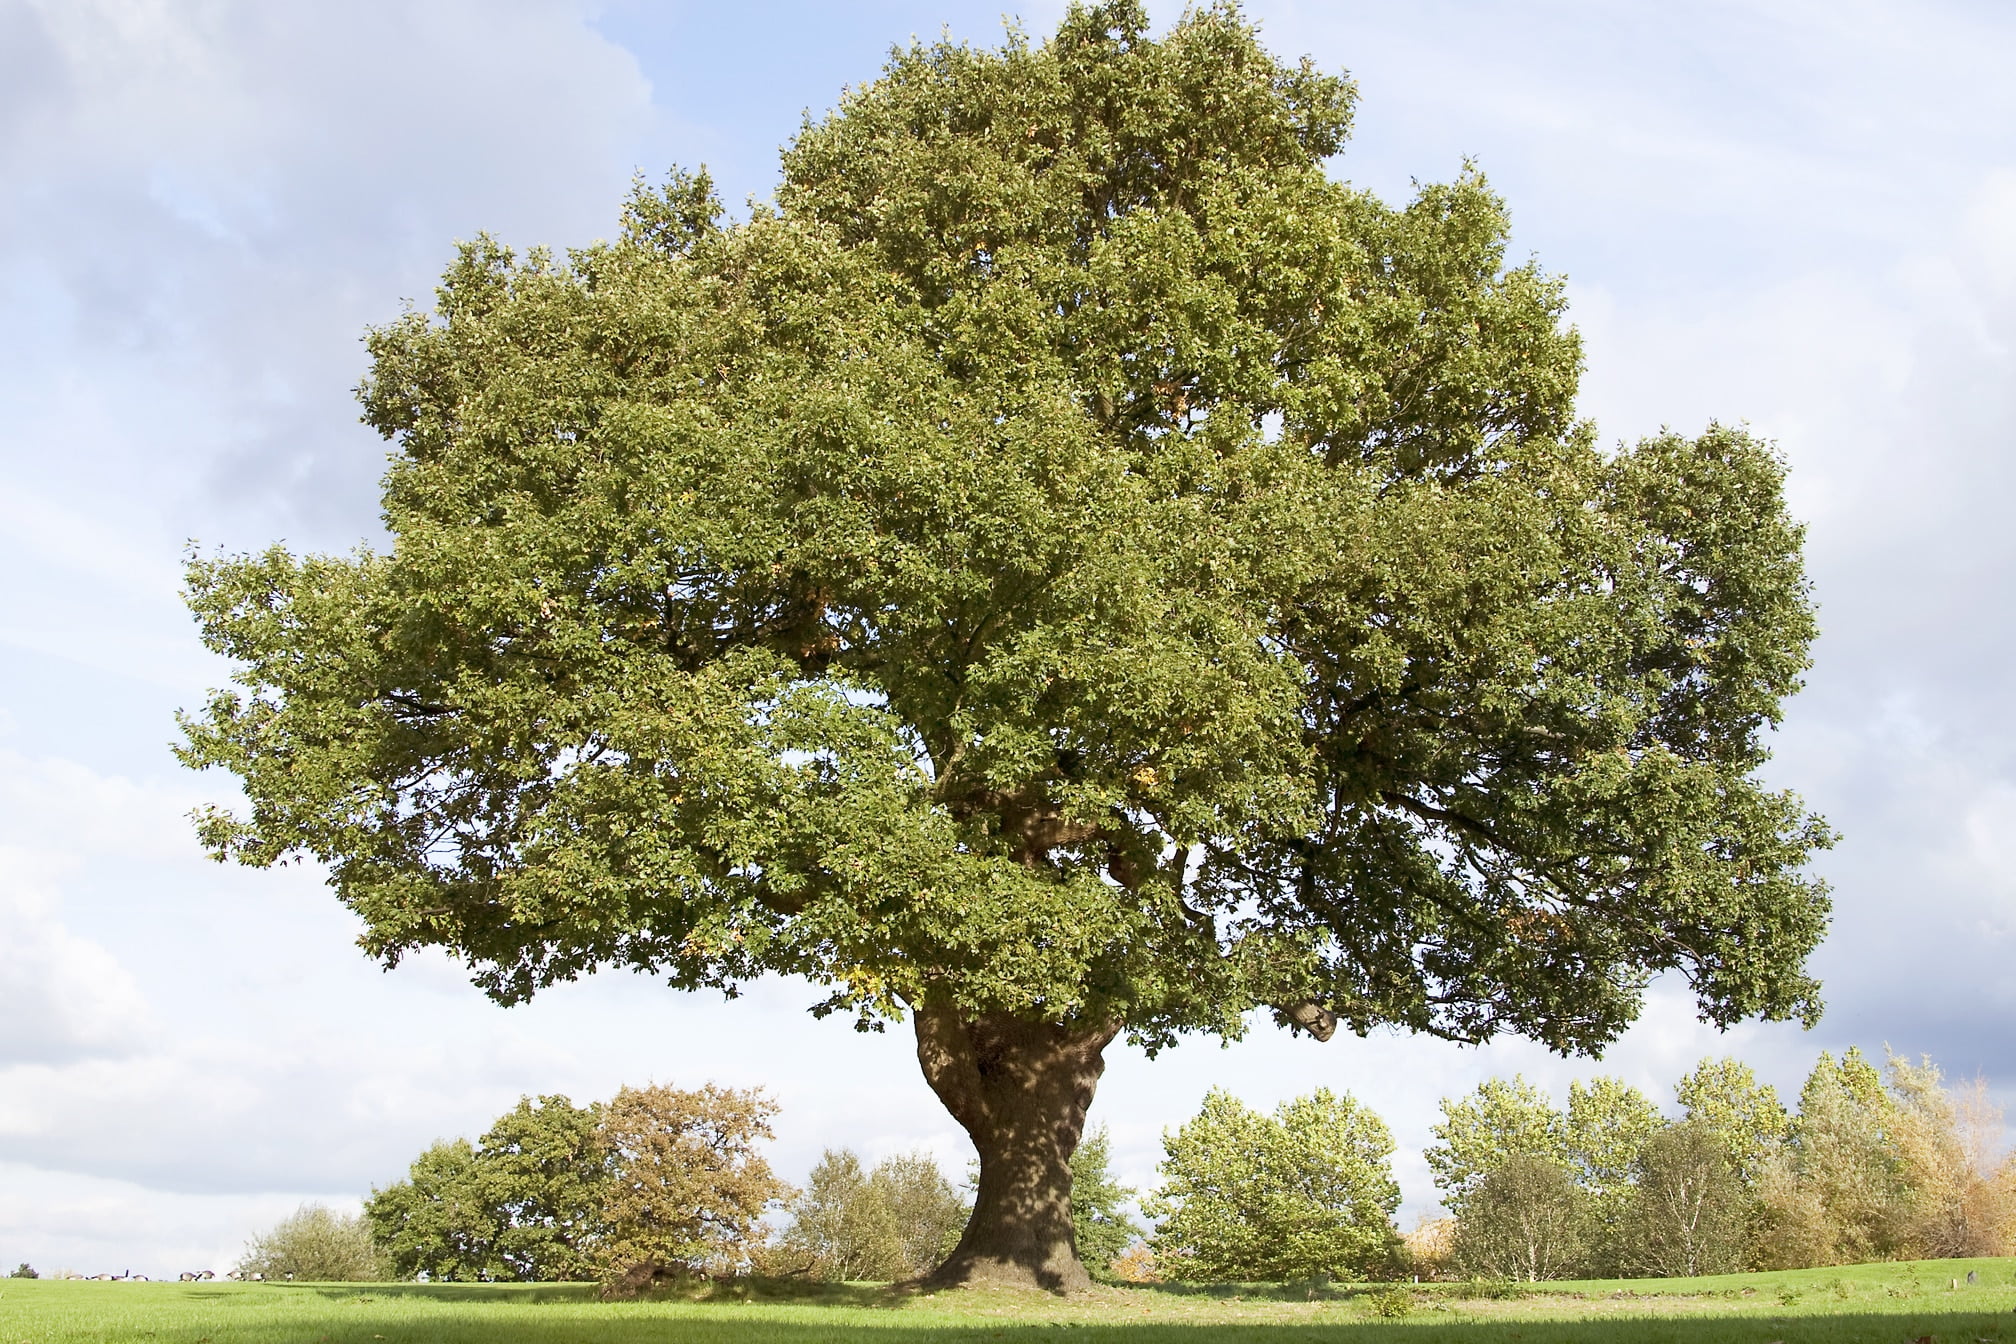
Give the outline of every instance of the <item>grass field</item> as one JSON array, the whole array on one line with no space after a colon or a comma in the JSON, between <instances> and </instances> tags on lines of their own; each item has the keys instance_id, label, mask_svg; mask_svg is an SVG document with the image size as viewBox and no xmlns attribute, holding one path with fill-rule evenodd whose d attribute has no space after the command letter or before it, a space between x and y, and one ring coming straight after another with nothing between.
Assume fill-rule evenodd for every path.
<instances>
[{"instance_id":1,"label":"grass field","mask_svg":"<svg viewBox=\"0 0 2016 1344\"><path fill-rule=\"evenodd\" d=\"M1022 1293L969 1291L914 1296L862 1284L783 1292L717 1291L710 1299L605 1305L584 1285L131 1284L0 1280L0 1344L143 1340L170 1344L479 1344L756 1344L763 1340L794 1344L853 1337L879 1344L1054 1339L1063 1328L1075 1339L1116 1344L1488 1344L1705 1343L1719 1341L1796 1344L2009 1341L2016 1344L2016 1259L1888 1264L1700 1279L1562 1283L1500 1297L1479 1286L1332 1288L1253 1286L1112 1288L1069 1299Z\"/></svg>"}]
</instances>

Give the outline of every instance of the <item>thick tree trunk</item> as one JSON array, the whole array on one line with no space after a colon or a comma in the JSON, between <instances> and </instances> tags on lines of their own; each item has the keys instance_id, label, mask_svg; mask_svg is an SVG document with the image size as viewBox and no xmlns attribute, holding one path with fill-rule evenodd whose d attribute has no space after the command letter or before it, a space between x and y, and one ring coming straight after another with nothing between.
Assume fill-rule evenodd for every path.
<instances>
[{"instance_id":1,"label":"thick tree trunk","mask_svg":"<svg viewBox=\"0 0 2016 1344\"><path fill-rule=\"evenodd\" d=\"M980 1160L975 1207L956 1250L925 1282L930 1286L982 1283L1030 1287L1068 1294L1091 1286L1077 1253L1071 1218L1069 1166L1103 1067L1103 1050L1117 1032L1117 1026L1086 1028L1023 1021L998 1014L969 1019L948 1005L926 1003L913 1012L919 1060L929 1085L972 1139Z\"/></svg>"}]
</instances>

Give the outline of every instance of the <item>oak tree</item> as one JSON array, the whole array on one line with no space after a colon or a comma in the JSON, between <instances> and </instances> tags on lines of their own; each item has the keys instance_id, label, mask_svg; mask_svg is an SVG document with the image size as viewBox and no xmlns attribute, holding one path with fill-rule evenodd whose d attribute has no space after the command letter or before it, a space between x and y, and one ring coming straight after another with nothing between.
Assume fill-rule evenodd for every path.
<instances>
[{"instance_id":1,"label":"oak tree","mask_svg":"<svg viewBox=\"0 0 2016 1344\"><path fill-rule=\"evenodd\" d=\"M794 1192L774 1174L757 1145L774 1137L769 1122L778 1107L761 1091L706 1086L688 1090L661 1085L623 1088L601 1108L595 1138L608 1169L599 1214L602 1230L593 1254L606 1282L654 1282L659 1275L742 1273L762 1242L764 1213Z\"/></svg>"},{"instance_id":2,"label":"oak tree","mask_svg":"<svg viewBox=\"0 0 2016 1344\"><path fill-rule=\"evenodd\" d=\"M1823 932L1826 901L1802 865L1828 834L1794 797L1758 783L1764 735L1803 671L1814 622L1777 456L1738 428L1606 448L1574 409L1581 354L1557 278L1506 258L1506 209L1475 170L1394 206L1332 174L1356 96L1347 77L1272 57L1234 6L1203 6L1156 37L1138 0L1073 7L1049 39L912 44L795 137L772 198L730 218L698 175L634 195L614 240L559 255L475 240L449 265L434 302L371 333L364 417L391 441L381 550L197 558L188 591L208 644L237 663L236 683L186 719L185 761L238 773L250 805L203 822L216 853L260 865L300 853L320 861L379 959L445 947L502 1003L611 965L694 990L783 972L827 986L822 1008L914 1024L920 1065L981 1156L973 1220L938 1277L1078 1286L1067 1171L1109 1042L1243 1031L1257 1008L1319 1038L1387 1026L1469 1042L1515 1031L1565 1052L1598 1050L1633 1019L1650 976L1680 976L1712 1023L1817 1012L1803 960Z\"/></svg>"}]
</instances>

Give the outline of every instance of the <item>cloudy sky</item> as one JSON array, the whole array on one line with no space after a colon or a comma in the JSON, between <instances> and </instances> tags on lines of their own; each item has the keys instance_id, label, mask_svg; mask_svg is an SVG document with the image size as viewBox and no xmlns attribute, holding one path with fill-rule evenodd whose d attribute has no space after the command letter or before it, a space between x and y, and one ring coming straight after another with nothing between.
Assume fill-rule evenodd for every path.
<instances>
[{"instance_id":1,"label":"cloudy sky","mask_svg":"<svg viewBox=\"0 0 2016 1344\"><path fill-rule=\"evenodd\" d=\"M229 1265L245 1238L304 1200L353 1201L438 1137L476 1133L524 1092L604 1097L625 1081L767 1085L783 1103L774 1162L797 1179L827 1144L879 1154L926 1145L959 1170L965 1146L918 1078L904 1032L869 1038L807 1017L808 986L768 983L733 1005L607 975L503 1011L434 960L381 974L351 946L356 928L309 869L226 871L199 855L184 815L228 784L179 772L168 752L173 714L226 675L200 648L176 594L183 546L345 548L374 535L383 445L355 421L362 329L426 295L453 242L485 228L515 243L579 244L608 233L631 174L706 162L733 201L771 189L777 145L910 33L995 37L1000 0L715 5L559 0L0 0L0 791L0 1262L159 1274ZM1336 171L1393 199L1476 158L1513 207L1516 249L1565 274L1590 357L1584 405L1608 439L1745 419L1789 453L1825 626L1809 688L1792 704L1770 775L1805 794L1846 837L1822 865L1837 889L1835 929L1816 960L1831 1006L1818 1030L1748 1027L1717 1038L1665 991L1607 1060L1563 1063L1516 1041L1474 1051L1392 1036L1318 1046L1263 1030L1231 1049L1200 1041L1153 1062L1117 1049L1096 1107L1130 1179L1151 1180L1161 1134L1218 1083L1261 1105L1322 1085L1353 1090L1393 1124L1408 1217L1435 1204L1420 1155L1440 1097L1515 1069L1552 1085L1611 1071L1669 1102L1671 1081L1704 1053L1734 1052L1792 1091L1819 1048L1895 1045L2016 1095L2016 722L2003 685L2016 650L2009 600L2016 473L2016 12L2001 4L1539 0L1523 3L1252 3L1275 50L1352 71L1363 93L1356 137ZM1020 12L1041 33L1060 9L1046 0Z\"/></svg>"}]
</instances>

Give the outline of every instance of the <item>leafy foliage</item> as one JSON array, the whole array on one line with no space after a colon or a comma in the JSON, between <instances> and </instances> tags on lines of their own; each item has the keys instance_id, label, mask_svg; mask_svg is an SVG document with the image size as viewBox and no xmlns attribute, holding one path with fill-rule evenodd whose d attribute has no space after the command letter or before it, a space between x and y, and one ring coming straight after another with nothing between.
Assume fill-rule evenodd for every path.
<instances>
[{"instance_id":1,"label":"leafy foliage","mask_svg":"<svg viewBox=\"0 0 2016 1344\"><path fill-rule=\"evenodd\" d=\"M1400 1241L1390 1222L1400 1196L1389 1167L1393 1144L1383 1121L1349 1097L1324 1090L1283 1103L1271 1117L1252 1110L1225 1091L1213 1089L1198 1114L1165 1139L1164 1184L1143 1206L1156 1220L1157 1265L1167 1277L1189 1280L1363 1278L1385 1270L1393 1261Z\"/></svg>"},{"instance_id":2,"label":"leafy foliage","mask_svg":"<svg viewBox=\"0 0 2016 1344\"><path fill-rule=\"evenodd\" d=\"M397 1278L409 1278L424 1274L432 1281L477 1281L502 1277L493 1249L501 1216L483 1198L475 1148L467 1139L433 1144L414 1160L405 1179L374 1190L364 1203L365 1215Z\"/></svg>"},{"instance_id":3,"label":"leafy foliage","mask_svg":"<svg viewBox=\"0 0 2016 1344\"><path fill-rule=\"evenodd\" d=\"M1852 1046L1838 1062L1824 1051L1804 1085L1790 1141L1761 1179L1768 1232L1761 1246L1766 1266L1850 1264L1891 1257L1902 1245L1902 1231L1896 1211L1905 1192L1901 1161L1889 1142L1894 1107L1877 1070Z\"/></svg>"},{"instance_id":4,"label":"leafy foliage","mask_svg":"<svg viewBox=\"0 0 2016 1344\"><path fill-rule=\"evenodd\" d=\"M21 1262L8 1274L8 1278L21 1279L38 1279L41 1275L27 1262Z\"/></svg>"},{"instance_id":5,"label":"leafy foliage","mask_svg":"<svg viewBox=\"0 0 2016 1344\"><path fill-rule=\"evenodd\" d=\"M1987 1100L1984 1082L1957 1098L1946 1089L1940 1069L1926 1056L1917 1062L1892 1054L1886 1064L1895 1105L1892 1131L1907 1194L1901 1216L1909 1254L1935 1258L2006 1255L2016 1237L2016 1159L2001 1148L2001 1116Z\"/></svg>"},{"instance_id":6,"label":"leafy foliage","mask_svg":"<svg viewBox=\"0 0 2016 1344\"><path fill-rule=\"evenodd\" d=\"M1705 1060L1675 1086L1685 1117L1669 1124L1637 1090L1611 1078L1573 1084L1566 1116L1522 1078L1486 1081L1470 1097L1444 1101L1438 1143L1425 1154L1453 1213L1459 1266L1466 1226L1472 1273L1492 1264L1524 1277L1543 1260L1578 1273L1671 1276L1850 1264L1888 1257L1943 1258L2005 1254L2016 1247L2016 1158L2004 1148L2002 1118L1980 1084L1955 1094L1932 1063L1889 1056L1888 1080L1853 1047L1838 1061L1823 1051L1804 1087L1797 1115L1788 1115L1772 1090L1735 1059ZM1482 1205L1474 1202L1503 1170L1530 1160L1560 1166L1576 1194L1570 1202L1555 1179L1533 1167L1496 1184ZM1533 1249L1549 1236L1582 1246L1576 1256ZM1542 1201L1532 1210L1517 1210L1515 1196Z\"/></svg>"},{"instance_id":7,"label":"leafy foliage","mask_svg":"<svg viewBox=\"0 0 2016 1344\"><path fill-rule=\"evenodd\" d=\"M830 984L830 1006L888 1015L929 992L983 1011L1124 1020L1140 1040L1237 1026L1256 1003L1301 1023L1396 1024L1470 1041L1513 1029L1565 1050L1597 1048L1630 1021L1649 973L1681 970L1712 1021L1816 1012L1801 960L1821 934L1826 902L1800 868L1825 828L1750 777L1814 629L1776 455L1731 428L1604 453L1572 415L1580 353L1555 279L1504 263L1505 208L1475 172L1393 208L1325 173L1350 124L1349 82L1271 58L1234 8L1202 8L1155 40L1135 2L1074 8L1046 44L912 46L796 139L774 203L729 222L696 177L632 200L617 240L558 257L471 242L444 275L436 303L373 332L365 417L397 446L385 483L386 554L193 560L189 601L240 683L185 720L184 761L238 773L253 805L202 824L216 853L254 863L314 855L387 962L425 944L456 949L503 1002L611 962L695 988L783 970Z\"/></svg>"},{"instance_id":8,"label":"leafy foliage","mask_svg":"<svg viewBox=\"0 0 2016 1344\"><path fill-rule=\"evenodd\" d=\"M1852 1048L1837 1062L1824 1052L1804 1086L1789 1142L1765 1165L1759 1184L1764 1229L1759 1256L1766 1265L1847 1264L1882 1257L1942 1257L2008 1253L2016 1243L2016 1160L2001 1150L2000 1117L1977 1091L1962 1108L1946 1090L1936 1066L1892 1055L1888 1060L1889 1084L1860 1052Z\"/></svg>"},{"instance_id":9,"label":"leafy foliage","mask_svg":"<svg viewBox=\"0 0 2016 1344\"><path fill-rule=\"evenodd\" d=\"M1657 1107L1636 1088L1616 1078L1599 1077L1587 1083L1576 1081L1570 1084L1564 1131L1564 1147L1580 1187L1586 1193L1591 1224L1588 1272L1604 1275L1621 1269L1616 1251L1625 1243L1624 1225L1633 1196L1644 1147L1666 1124Z\"/></svg>"},{"instance_id":10,"label":"leafy foliage","mask_svg":"<svg viewBox=\"0 0 2016 1344\"><path fill-rule=\"evenodd\" d=\"M1784 1144L1790 1136L1790 1118L1772 1086L1758 1083L1752 1070L1732 1058L1703 1059L1696 1069L1676 1085L1676 1096L1687 1118L1718 1138L1736 1171L1747 1181L1754 1178L1764 1161Z\"/></svg>"},{"instance_id":11,"label":"leafy foliage","mask_svg":"<svg viewBox=\"0 0 2016 1344\"><path fill-rule=\"evenodd\" d=\"M340 1214L321 1204L304 1204L292 1215L248 1243L234 1270L240 1277L321 1282L372 1281L386 1278L385 1264L366 1220L361 1216Z\"/></svg>"},{"instance_id":12,"label":"leafy foliage","mask_svg":"<svg viewBox=\"0 0 2016 1344\"><path fill-rule=\"evenodd\" d=\"M1423 1152L1446 1207L1460 1216L1466 1198L1487 1176L1515 1157L1535 1157L1565 1164L1569 1157L1565 1118L1541 1090L1516 1074L1511 1080L1488 1079L1478 1085L1470 1097L1442 1100L1443 1120L1431 1130L1439 1142Z\"/></svg>"}]
</instances>

